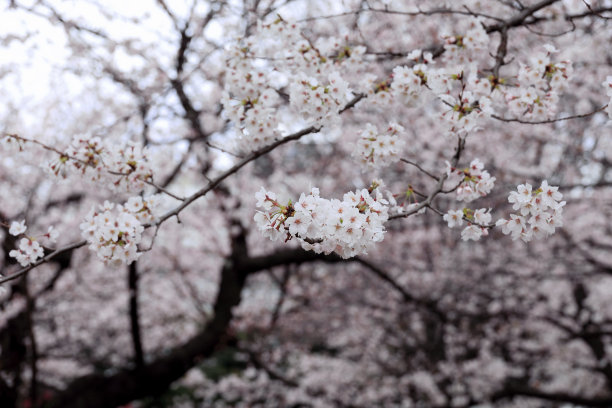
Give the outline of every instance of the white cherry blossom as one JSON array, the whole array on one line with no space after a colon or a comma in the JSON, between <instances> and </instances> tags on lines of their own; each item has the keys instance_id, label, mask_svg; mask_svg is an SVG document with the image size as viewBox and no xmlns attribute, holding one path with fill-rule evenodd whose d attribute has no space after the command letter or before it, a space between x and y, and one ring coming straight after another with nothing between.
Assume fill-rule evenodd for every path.
<instances>
[{"instance_id":1,"label":"white cherry blossom","mask_svg":"<svg viewBox=\"0 0 612 408\"><path fill-rule=\"evenodd\" d=\"M510 219L499 219L495 224L502 227L502 233L506 234L511 234L512 239L515 240L519 238L526 242L530 241L534 238L544 237L553 234L556 228L563 225L562 212L565 205L565 201L560 201L562 198L562 194L558 192L558 187L549 185L545 179L537 190L532 191L532 186L528 183L522 184L517 187L517 191L511 192L507 200L513 204L513 210L518 211L518 214L510 214Z\"/></svg>"},{"instance_id":2,"label":"white cherry blossom","mask_svg":"<svg viewBox=\"0 0 612 408\"><path fill-rule=\"evenodd\" d=\"M41 245L36 241L29 238L21 238L18 249L11 250L9 253L10 257L16 258L17 262L19 262L21 266L26 267L36 262L44 256L44 251Z\"/></svg>"},{"instance_id":3,"label":"white cherry blossom","mask_svg":"<svg viewBox=\"0 0 612 408\"><path fill-rule=\"evenodd\" d=\"M463 223L463 216L464 214L462 210L450 210L443 216L444 222L445 220L448 224L448 228L452 228L456 226L461 226Z\"/></svg>"},{"instance_id":4,"label":"white cherry blossom","mask_svg":"<svg viewBox=\"0 0 612 408\"><path fill-rule=\"evenodd\" d=\"M327 253L334 251L344 258L366 253L374 244L383 240L385 231L384 223L388 218L387 202L378 190L373 195L366 189L346 193L341 201L337 199L328 200L320 197L318 189L313 188L309 195L301 194L300 198L295 204L290 201L287 205L280 204L274 198L274 193L261 190L257 193L258 207L265 209L256 213L254 218L262 234L274 240L285 234L286 239L296 238L304 249Z\"/></svg>"},{"instance_id":5,"label":"white cherry blossom","mask_svg":"<svg viewBox=\"0 0 612 408\"><path fill-rule=\"evenodd\" d=\"M13 221L10 226L9 231L10 235L17 236L23 233L27 230L27 226L25 224L25 220L21 220L23 221Z\"/></svg>"}]
</instances>

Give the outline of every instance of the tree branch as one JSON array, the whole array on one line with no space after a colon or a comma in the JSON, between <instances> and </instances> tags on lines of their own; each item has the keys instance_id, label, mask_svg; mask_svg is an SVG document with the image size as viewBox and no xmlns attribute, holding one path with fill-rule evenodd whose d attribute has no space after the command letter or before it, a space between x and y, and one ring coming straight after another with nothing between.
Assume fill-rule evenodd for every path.
<instances>
[{"instance_id":1,"label":"tree branch","mask_svg":"<svg viewBox=\"0 0 612 408\"><path fill-rule=\"evenodd\" d=\"M305 251L301 249L284 249L265 256L249 257L246 248L245 231L241 230L240 234L233 238L232 253L226 260L221 272L221 281L214 306L214 317L208 322L203 330L187 341L150 363L146 363L140 370L126 369L110 374L93 373L74 380L69 386L42 407L47 408L114 408L151 394L151 389L161 393L203 359L211 355L224 337L233 315L232 309L240 303L242 290L249 274L273 267L290 263L300 263L316 261L335 262L343 261L339 256L328 256Z\"/></svg>"},{"instance_id":2,"label":"tree branch","mask_svg":"<svg viewBox=\"0 0 612 408\"><path fill-rule=\"evenodd\" d=\"M138 279L137 260L128 266L128 277L129 299L129 312L131 335L134 352L134 362L137 370L144 366L144 356L141 335L141 330L139 317L138 296Z\"/></svg>"}]
</instances>

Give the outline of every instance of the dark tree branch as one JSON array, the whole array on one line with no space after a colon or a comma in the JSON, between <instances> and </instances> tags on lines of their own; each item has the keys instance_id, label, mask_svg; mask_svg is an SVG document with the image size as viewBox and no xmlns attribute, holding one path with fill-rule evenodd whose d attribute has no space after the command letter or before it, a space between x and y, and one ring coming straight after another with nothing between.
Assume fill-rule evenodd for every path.
<instances>
[{"instance_id":1,"label":"dark tree branch","mask_svg":"<svg viewBox=\"0 0 612 408\"><path fill-rule=\"evenodd\" d=\"M35 299L30 293L27 280L26 278L23 283L23 286L26 297L26 311L25 318L26 316L27 333L29 345L29 355L30 377L30 388L29 396L33 404L36 404L38 397L38 360L39 356L37 342L34 327Z\"/></svg>"},{"instance_id":2,"label":"dark tree branch","mask_svg":"<svg viewBox=\"0 0 612 408\"><path fill-rule=\"evenodd\" d=\"M134 352L134 361L136 369L141 369L144 365L144 356L141 335L141 330L139 317L138 294L138 277L137 262L135 261L128 266L128 277L129 299L129 312L131 335Z\"/></svg>"},{"instance_id":3,"label":"dark tree branch","mask_svg":"<svg viewBox=\"0 0 612 408\"><path fill-rule=\"evenodd\" d=\"M589 397L570 394L562 391L549 391L541 390L525 384L509 381L503 389L493 395L491 401L497 401L505 399L511 399L515 397L528 397L561 403L566 403L589 407L604 407L609 408L612 404L612 397L608 396L595 396Z\"/></svg>"},{"instance_id":4,"label":"dark tree branch","mask_svg":"<svg viewBox=\"0 0 612 408\"><path fill-rule=\"evenodd\" d=\"M384 270L372 263L360 257L356 257L352 260L364 266L377 277L391 286L400 294L404 302L411 303L416 305L430 312L439 318L439 320L443 322L447 320L445 315L439 308L435 301L426 299L418 298L412 295Z\"/></svg>"},{"instance_id":5,"label":"dark tree branch","mask_svg":"<svg viewBox=\"0 0 612 408\"><path fill-rule=\"evenodd\" d=\"M533 16L536 12L553 4L561 0L544 0L529 7L522 10L519 14L508 20L502 23L500 23L487 27L486 30L489 33L499 31L501 31L505 29L518 27L524 25L529 22L533 23L537 21L536 19L531 19L534 21L528 21L527 19Z\"/></svg>"},{"instance_id":6,"label":"dark tree branch","mask_svg":"<svg viewBox=\"0 0 612 408\"><path fill-rule=\"evenodd\" d=\"M280 316L281 311L285 301L287 293L287 287L289 280L291 270L290 269L290 265L287 265L282 272L282 276L280 280L275 279L279 287L280 292L279 297L274 307L269 326L268 327L268 331L273 330ZM271 274L273 277L275 275Z\"/></svg>"},{"instance_id":7,"label":"dark tree branch","mask_svg":"<svg viewBox=\"0 0 612 408\"><path fill-rule=\"evenodd\" d=\"M294 388L300 385L295 381L286 377L271 367L263 360L259 356L256 352L245 348L240 348L238 349L248 354L250 360L254 367L261 370L265 371L269 377L274 380L282 382L286 386Z\"/></svg>"},{"instance_id":8,"label":"dark tree branch","mask_svg":"<svg viewBox=\"0 0 612 408\"><path fill-rule=\"evenodd\" d=\"M243 229L233 240L231 255L227 258L221 273L221 281L214 307L214 316L206 325L204 329L186 342L153 361L145 364L140 370L124 369L109 375L93 373L74 380L70 385L42 407L47 408L114 408L140 398L151 395L151 389L161 393L203 359L212 355L218 345L226 335L227 329L233 316L232 309L239 304L243 287L249 274L281 265L318 261L333 262L342 262L341 257L321 255L299 249L284 249L265 256L249 257L246 248L245 233Z\"/></svg>"},{"instance_id":9,"label":"dark tree branch","mask_svg":"<svg viewBox=\"0 0 612 408\"><path fill-rule=\"evenodd\" d=\"M70 259L72 251L85 245L88 241L82 240L65 246L57 249L51 252L47 255L40 259L34 263L15 272L7 276L0 278L0 284L2 284L18 278L24 275L31 270L44 263L46 263L52 260L57 260L61 265L64 259Z\"/></svg>"}]
</instances>

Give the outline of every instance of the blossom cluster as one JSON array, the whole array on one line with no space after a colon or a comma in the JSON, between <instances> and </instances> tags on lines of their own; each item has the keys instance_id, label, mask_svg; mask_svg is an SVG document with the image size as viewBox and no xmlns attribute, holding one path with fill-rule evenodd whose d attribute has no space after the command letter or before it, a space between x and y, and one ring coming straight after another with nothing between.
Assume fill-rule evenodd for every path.
<instances>
[{"instance_id":1,"label":"blossom cluster","mask_svg":"<svg viewBox=\"0 0 612 408\"><path fill-rule=\"evenodd\" d=\"M374 91L378 94L383 95L388 93L387 103L393 100L400 101L404 106L413 107L420 106L426 101L433 98L434 95L444 95L453 89L453 87L461 77L462 73L461 69L456 67L446 68L438 68L434 67L431 53L427 52L424 53L420 50L416 50L407 57L415 61L424 61L421 63L416 63L411 66L396 66L393 70L390 86L384 83L375 87Z\"/></svg>"},{"instance_id":2,"label":"blossom cluster","mask_svg":"<svg viewBox=\"0 0 612 408\"><path fill-rule=\"evenodd\" d=\"M35 240L31 239L27 237L23 237L20 241L18 249L14 249L9 252L9 256L15 258L19 264L25 267L36 262L36 261L44 256L44 250L42 246Z\"/></svg>"},{"instance_id":3,"label":"blossom cluster","mask_svg":"<svg viewBox=\"0 0 612 408\"><path fill-rule=\"evenodd\" d=\"M280 204L275 193L267 191L263 188L256 194L257 205L264 210L256 212L254 219L263 235L273 240L281 238L289 239L296 238L304 249L327 254L335 252L344 258L366 253L374 244L383 240L385 231L384 224L388 218L387 202L378 190L374 193L376 183L369 189L364 189L344 194L342 201L337 199L325 199L319 196L319 190L313 187L309 195L302 193L299 200L293 204L290 200L286 205Z\"/></svg>"},{"instance_id":4,"label":"blossom cluster","mask_svg":"<svg viewBox=\"0 0 612 408\"><path fill-rule=\"evenodd\" d=\"M484 113L493 113L491 100L486 96L478 95L469 91L462 91L458 98L448 94L437 95L445 104L451 107L451 109L441 114L441 119L444 120L448 128L448 133L453 134L464 135L469 132L480 130L479 126L482 118L484 117Z\"/></svg>"},{"instance_id":5,"label":"blossom cluster","mask_svg":"<svg viewBox=\"0 0 612 408\"><path fill-rule=\"evenodd\" d=\"M73 139L66 153L50 163L49 168L53 174L65 176L68 170L76 171L89 178L94 182L108 186L115 190L130 191L141 191L147 181L152 181L153 171L147 160L147 152L141 145L133 142L121 143L115 143L108 140L103 140L98 137L77 137Z\"/></svg>"},{"instance_id":6,"label":"blossom cluster","mask_svg":"<svg viewBox=\"0 0 612 408\"><path fill-rule=\"evenodd\" d=\"M373 169L387 166L399 160L401 151L405 144L405 141L399 137L405 129L400 125L396 123L391 123L383 134L380 133L375 125L368 123L363 131L361 131L353 152L353 157L358 158L361 163L365 165L370 169Z\"/></svg>"},{"instance_id":7,"label":"blossom cluster","mask_svg":"<svg viewBox=\"0 0 612 408\"><path fill-rule=\"evenodd\" d=\"M507 96L508 106L515 115L537 120L545 119L555 113L560 93L566 89L569 79L573 73L572 64L568 61L553 62L550 57L558 51L550 45L544 45L545 52L536 53L531 59L529 64L520 64L517 80L518 78L519 87L509 90Z\"/></svg>"},{"instance_id":8,"label":"blossom cluster","mask_svg":"<svg viewBox=\"0 0 612 408\"><path fill-rule=\"evenodd\" d=\"M327 81L320 81L311 77L302 76L290 85L290 102L292 107L301 114L304 119L311 120L324 125L334 125L338 124L339 118L338 114L349 100L351 94L348 83L341 77L339 73L334 71L328 75Z\"/></svg>"},{"instance_id":9,"label":"blossom cluster","mask_svg":"<svg viewBox=\"0 0 612 408\"><path fill-rule=\"evenodd\" d=\"M24 267L37 262L38 260L44 256L44 249L35 238L26 236L21 239L18 248L10 251L9 256L16 259L19 264ZM15 221L12 222L9 229L9 235L18 236L26 232L27 228L25 224L25 220L19 222ZM59 236L58 231L52 226L50 226L47 233L42 236L46 238L51 242L55 242Z\"/></svg>"},{"instance_id":10,"label":"blossom cluster","mask_svg":"<svg viewBox=\"0 0 612 408\"><path fill-rule=\"evenodd\" d=\"M25 144L34 144L57 155L57 157L46 164L44 168L56 176L66 178L71 172L80 174L98 185L103 185L115 191L139 192L143 190L146 183L153 182L153 170L148 158L147 149L141 144L130 141L124 142L108 139L103 140L99 137L75 136L67 149L62 150L37 140L30 139L14 134L8 134L0 139L8 146L17 146L21 152Z\"/></svg>"},{"instance_id":11,"label":"blossom cluster","mask_svg":"<svg viewBox=\"0 0 612 408\"><path fill-rule=\"evenodd\" d=\"M532 186L527 183L519 185L516 191L511 192L507 200L513 204L513 209L518 212L510 215L510 219L499 219L495 224L502 227L502 232L507 235L511 234L513 241L519 238L526 242L530 241L534 238L551 235L555 232L555 228L563 226L562 211L566 203L565 201L561 201L562 195L555 186L549 186L545 179L537 190L532 191Z\"/></svg>"},{"instance_id":12,"label":"blossom cluster","mask_svg":"<svg viewBox=\"0 0 612 408\"><path fill-rule=\"evenodd\" d=\"M324 78L332 72L340 70L349 73L354 73L361 69L364 63L363 59L367 47L350 45L344 40L334 37L320 37L313 42L301 32L301 27L297 24L279 18L269 24L259 24L258 29L259 35L257 39L260 48L274 59L276 67L282 70L297 73L303 73L308 76L320 78Z\"/></svg>"},{"instance_id":13,"label":"blossom cluster","mask_svg":"<svg viewBox=\"0 0 612 408\"><path fill-rule=\"evenodd\" d=\"M154 211L158 205L158 196L152 196L145 199L141 197L132 197L123 205L116 205L107 201L96 210L92 209L80 226L84 238L88 241L90 250L94 251L100 259L106 262L129 264L137 259L141 255L137 246L141 241L145 223L154 220Z\"/></svg>"},{"instance_id":14,"label":"blossom cluster","mask_svg":"<svg viewBox=\"0 0 612 408\"><path fill-rule=\"evenodd\" d=\"M450 163L447 162L447 167L446 171L450 181L456 180L457 183L460 183L456 190L457 200L466 202L470 202L487 195L492 190L496 178L491 176L488 171L484 170L484 164L478 159L473 159L468 168L462 169L456 169L451 167Z\"/></svg>"},{"instance_id":15,"label":"blossom cluster","mask_svg":"<svg viewBox=\"0 0 612 408\"><path fill-rule=\"evenodd\" d=\"M398 66L393 69L392 79L390 83L385 82L377 84L371 83L374 90L369 92L369 98L373 99L372 103L384 106L389 105L393 100L407 107L418 107L432 99L437 98L446 106L452 108L442 113L441 119L446 125L450 134L463 134L479 129L479 125L485 113L490 115L494 113L493 103L490 97L491 88L486 86L487 81L478 81L476 74L471 74L466 84L465 79L466 75L462 67L434 67L430 54L424 53L424 63L419 63L412 66ZM455 89L459 90L458 96L450 93ZM466 90L466 87L473 89L473 91Z\"/></svg>"},{"instance_id":16,"label":"blossom cluster","mask_svg":"<svg viewBox=\"0 0 612 408\"><path fill-rule=\"evenodd\" d=\"M420 69L421 66L410 68L406 66L398 66L393 69L393 81L391 85L391 91L393 96L407 106L416 106L424 90L427 79L426 73L427 69L425 65L422 65L422 69Z\"/></svg>"},{"instance_id":17,"label":"blossom cluster","mask_svg":"<svg viewBox=\"0 0 612 408\"><path fill-rule=\"evenodd\" d=\"M251 55L249 42L242 47L238 46L234 47L232 56L228 61L227 78L224 93L222 99L225 114L237 127L241 132L243 147L247 150L252 151L264 146L273 141L277 134L278 121L275 106L278 96L275 90L269 87L269 79L264 71L253 66L253 56Z\"/></svg>"},{"instance_id":18,"label":"blossom cluster","mask_svg":"<svg viewBox=\"0 0 612 408\"><path fill-rule=\"evenodd\" d=\"M448 224L449 228L463 225L464 218L468 219L468 224L462 231L461 236L464 241L472 240L477 241L483 236L487 236L488 234L489 223L491 222L491 218L490 209L481 208L476 210L472 210L465 208L462 210L450 210L442 217Z\"/></svg>"},{"instance_id":19,"label":"blossom cluster","mask_svg":"<svg viewBox=\"0 0 612 408\"><path fill-rule=\"evenodd\" d=\"M469 20L469 25L462 34L446 36L445 53L445 58L449 61L465 65L469 63L473 57L487 49L490 39L485 30L481 21L477 17Z\"/></svg>"},{"instance_id":20,"label":"blossom cluster","mask_svg":"<svg viewBox=\"0 0 612 408\"><path fill-rule=\"evenodd\" d=\"M271 143L278 135L279 115L277 110L278 94L271 84L277 83L276 88L284 87L288 82L290 104L293 109L306 120L322 125L336 125L339 121L338 113L347 103L351 95L348 83L340 76L339 72L349 73L358 71L361 66L366 48L362 46L350 46L336 38L322 38L313 43L301 33L300 28L297 24L288 22L279 17L274 21L268 24L259 23L257 35L241 39L229 49L230 57L227 62L226 83L222 101L225 114L239 130L243 147L247 150L255 150Z\"/></svg>"}]
</instances>

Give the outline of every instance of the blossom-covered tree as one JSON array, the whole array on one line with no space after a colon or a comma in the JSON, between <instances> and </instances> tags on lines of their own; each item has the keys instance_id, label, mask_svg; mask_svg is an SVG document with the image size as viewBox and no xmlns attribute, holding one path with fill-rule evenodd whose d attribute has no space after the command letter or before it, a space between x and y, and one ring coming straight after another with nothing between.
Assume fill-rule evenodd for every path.
<instances>
[{"instance_id":1,"label":"blossom-covered tree","mask_svg":"<svg viewBox=\"0 0 612 408\"><path fill-rule=\"evenodd\" d=\"M205 0L121 2L117 1L11 0L1 12L0 239L2 246L0 289L0 406L5 407L492 407L612 406L611 208L612 164L612 2L605 0L442 1L394 0Z\"/></svg>"}]
</instances>

